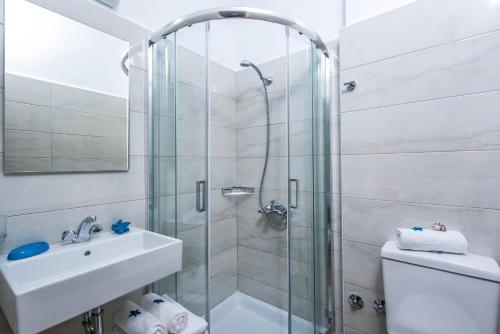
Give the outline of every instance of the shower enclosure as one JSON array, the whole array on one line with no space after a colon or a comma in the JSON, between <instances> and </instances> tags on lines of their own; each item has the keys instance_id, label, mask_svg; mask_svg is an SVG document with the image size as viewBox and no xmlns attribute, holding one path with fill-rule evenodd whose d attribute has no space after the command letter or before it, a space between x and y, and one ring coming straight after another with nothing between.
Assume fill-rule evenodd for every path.
<instances>
[{"instance_id":1,"label":"shower enclosure","mask_svg":"<svg viewBox=\"0 0 500 334\"><path fill-rule=\"evenodd\" d=\"M330 82L330 57L326 46L314 32L301 24L268 11L246 8L226 8L203 11L173 22L151 37L150 46L149 191L150 195L149 226L151 230L183 240L183 271L153 284L154 292L168 294L194 313L206 317L212 334L250 333L330 333L333 325L334 313L331 270L330 207L330 142L329 138Z\"/></svg>"}]
</instances>

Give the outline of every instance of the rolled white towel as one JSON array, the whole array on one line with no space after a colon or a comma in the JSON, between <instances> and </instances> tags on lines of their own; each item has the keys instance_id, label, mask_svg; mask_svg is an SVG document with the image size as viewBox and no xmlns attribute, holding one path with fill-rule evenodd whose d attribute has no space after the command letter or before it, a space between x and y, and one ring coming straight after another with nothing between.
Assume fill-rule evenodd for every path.
<instances>
[{"instance_id":1,"label":"rolled white towel","mask_svg":"<svg viewBox=\"0 0 500 334\"><path fill-rule=\"evenodd\" d=\"M158 319L167 329L169 333L175 334L183 332L188 324L188 311L182 306L166 295L162 296L153 293L149 293L140 298L139 305Z\"/></svg>"},{"instance_id":2,"label":"rolled white towel","mask_svg":"<svg viewBox=\"0 0 500 334\"><path fill-rule=\"evenodd\" d=\"M128 334L167 334L166 328L155 317L133 302L126 300L118 311L114 312L113 318L115 325Z\"/></svg>"},{"instance_id":3,"label":"rolled white towel","mask_svg":"<svg viewBox=\"0 0 500 334\"><path fill-rule=\"evenodd\" d=\"M206 321L202 318L193 314L192 313L188 311L189 316L188 314L189 319L188 324L186 328L182 333L183 334L206 334L208 330L208 325Z\"/></svg>"},{"instance_id":4,"label":"rolled white towel","mask_svg":"<svg viewBox=\"0 0 500 334\"><path fill-rule=\"evenodd\" d=\"M436 231L429 229L424 229L420 230L411 228L397 228L398 247L402 249L425 251L435 251L462 254L467 253L468 249L468 244L466 239L463 234L457 231L447 230L446 232Z\"/></svg>"}]
</instances>

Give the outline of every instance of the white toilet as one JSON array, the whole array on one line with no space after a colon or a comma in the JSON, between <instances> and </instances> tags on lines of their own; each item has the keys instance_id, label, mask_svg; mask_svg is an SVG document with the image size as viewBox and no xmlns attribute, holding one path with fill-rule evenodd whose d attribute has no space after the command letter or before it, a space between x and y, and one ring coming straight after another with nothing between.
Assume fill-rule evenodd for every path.
<instances>
[{"instance_id":1,"label":"white toilet","mask_svg":"<svg viewBox=\"0 0 500 334\"><path fill-rule=\"evenodd\" d=\"M400 250L394 241L387 241L382 249L384 286L386 306L387 328L389 334L497 334L497 325L500 309L500 268L494 259L473 254L461 255L413 251Z\"/></svg>"}]
</instances>

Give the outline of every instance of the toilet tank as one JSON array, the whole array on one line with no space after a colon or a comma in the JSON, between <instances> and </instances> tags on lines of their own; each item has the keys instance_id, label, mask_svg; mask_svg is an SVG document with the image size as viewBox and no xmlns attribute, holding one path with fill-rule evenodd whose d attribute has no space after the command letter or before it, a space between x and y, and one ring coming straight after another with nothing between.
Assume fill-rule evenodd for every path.
<instances>
[{"instance_id":1,"label":"toilet tank","mask_svg":"<svg viewBox=\"0 0 500 334\"><path fill-rule=\"evenodd\" d=\"M471 254L461 255L403 250L399 250L395 241L387 241L382 249L383 276L386 306L387 329L389 334L497 334L497 324L499 316L500 292L500 270L496 261L492 258Z\"/></svg>"}]
</instances>

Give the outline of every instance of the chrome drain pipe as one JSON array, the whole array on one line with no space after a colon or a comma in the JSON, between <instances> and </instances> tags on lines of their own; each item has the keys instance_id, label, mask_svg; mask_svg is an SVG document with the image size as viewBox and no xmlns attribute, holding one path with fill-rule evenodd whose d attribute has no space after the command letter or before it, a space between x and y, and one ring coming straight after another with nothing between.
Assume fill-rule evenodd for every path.
<instances>
[{"instance_id":1,"label":"chrome drain pipe","mask_svg":"<svg viewBox=\"0 0 500 334\"><path fill-rule=\"evenodd\" d=\"M104 326L103 315L104 311L102 307L98 306L90 311L88 311L83 314L83 318L82 325L86 334L104 334Z\"/></svg>"}]
</instances>

